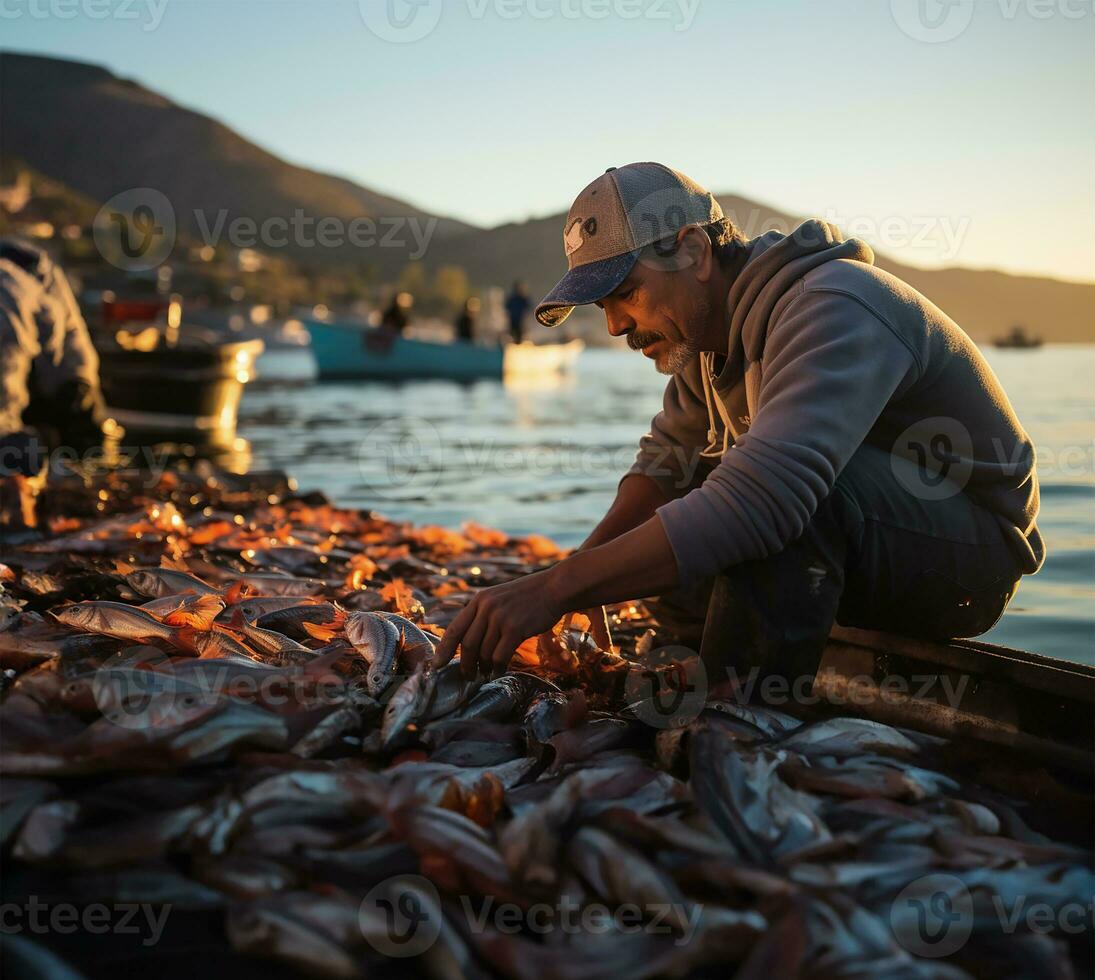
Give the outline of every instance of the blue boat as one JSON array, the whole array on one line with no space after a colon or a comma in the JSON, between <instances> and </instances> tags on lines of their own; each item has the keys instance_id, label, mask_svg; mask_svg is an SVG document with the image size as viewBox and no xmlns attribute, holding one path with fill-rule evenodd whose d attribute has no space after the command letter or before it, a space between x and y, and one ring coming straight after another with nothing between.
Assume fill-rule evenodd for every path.
<instances>
[{"instance_id":1,"label":"blue boat","mask_svg":"<svg viewBox=\"0 0 1095 980\"><path fill-rule=\"evenodd\" d=\"M562 344L537 345L529 343L489 346L461 341L443 343L407 338L381 329L365 327L355 323L306 320L319 379L411 380L416 379L439 379L470 381L516 375L556 373L570 369L584 345L578 339Z\"/></svg>"}]
</instances>

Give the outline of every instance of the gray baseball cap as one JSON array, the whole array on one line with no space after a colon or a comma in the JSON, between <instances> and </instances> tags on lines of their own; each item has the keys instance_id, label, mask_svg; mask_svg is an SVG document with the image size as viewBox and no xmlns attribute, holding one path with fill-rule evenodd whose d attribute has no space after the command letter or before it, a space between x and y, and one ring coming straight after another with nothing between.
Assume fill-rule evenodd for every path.
<instances>
[{"instance_id":1,"label":"gray baseball cap","mask_svg":"<svg viewBox=\"0 0 1095 980\"><path fill-rule=\"evenodd\" d=\"M659 163L643 162L610 169L583 189L570 208L564 229L564 249L570 269L536 307L536 318L545 326L558 326L576 306L597 302L615 290L627 278L644 247L675 235L682 227L692 224L707 225L724 217L720 206L711 193L686 176Z\"/></svg>"}]
</instances>

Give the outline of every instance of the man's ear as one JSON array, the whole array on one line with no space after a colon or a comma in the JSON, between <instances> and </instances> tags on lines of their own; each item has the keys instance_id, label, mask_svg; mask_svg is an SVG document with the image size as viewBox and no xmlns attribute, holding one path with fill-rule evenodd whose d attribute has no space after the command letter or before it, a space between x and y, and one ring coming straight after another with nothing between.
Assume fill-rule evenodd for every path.
<instances>
[{"instance_id":1,"label":"man's ear","mask_svg":"<svg viewBox=\"0 0 1095 980\"><path fill-rule=\"evenodd\" d=\"M713 251L710 238L706 231L699 225L690 225L681 229L678 235L678 255L681 261L680 268L691 268L698 281L705 282L710 279L713 267Z\"/></svg>"}]
</instances>

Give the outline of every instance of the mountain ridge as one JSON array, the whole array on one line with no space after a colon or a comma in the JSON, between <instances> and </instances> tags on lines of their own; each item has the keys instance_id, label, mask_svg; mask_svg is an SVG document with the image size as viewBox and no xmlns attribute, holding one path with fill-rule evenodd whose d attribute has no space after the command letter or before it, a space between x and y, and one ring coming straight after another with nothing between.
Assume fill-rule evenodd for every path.
<instances>
[{"instance_id":1,"label":"mountain ridge","mask_svg":"<svg viewBox=\"0 0 1095 980\"><path fill-rule=\"evenodd\" d=\"M564 212L488 227L434 214L407 201L377 192L351 179L287 162L207 114L188 108L99 64L0 50L0 154L21 159L36 170L100 205L121 191L150 186L163 192L174 207L180 232L199 240L218 214L261 222L270 217L287 217L299 210L316 218L436 221L421 263L431 271L448 264L463 267L476 288L524 279L535 294L545 292L565 270L561 241ZM876 251L876 264L912 285L947 313L977 340L989 339L1017 323L1050 341L1095 341L1095 284L991 270L950 267L928 269L906 264ZM412 241L405 247L311 249L287 245L283 253L315 264L370 265L389 282L414 255ZM722 207L750 237L773 226L788 231L802 218L735 194L719 194ZM193 219L203 213L204 226Z\"/></svg>"}]
</instances>

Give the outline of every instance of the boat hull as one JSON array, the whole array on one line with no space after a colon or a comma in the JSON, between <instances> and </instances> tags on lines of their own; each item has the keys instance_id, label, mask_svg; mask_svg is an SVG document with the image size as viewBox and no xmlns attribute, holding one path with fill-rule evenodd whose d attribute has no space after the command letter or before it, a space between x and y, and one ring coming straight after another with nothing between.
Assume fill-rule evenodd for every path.
<instances>
[{"instance_id":1,"label":"boat hull","mask_svg":"<svg viewBox=\"0 0 1095 980\"><path fill-rule=\"evenodd\" d=\"M507 374L557 373L570 368L582 348L580 341L559 345L524 344L495 347L464 342L438 343L397 336L352 324L306 321L318 377L327 380L425 380L436 379L462 381L501 379Z\"/></svg>"},{"instance_id":2,"label":"boat hull","mask_svg":"<svg viewBox=\"0 0 1095 980\"><path fill-rule=\"evenodd\" d=\"M124 427L129 437L151 441L178 441L215 446L228 446L234 443L238 410L244 386L252 375L255 360L264 348L260 340L195 347L161 348L151 351L127 350L105 345L100 349L101 379L108 414Z\"/></svg>"}]
</instances>

